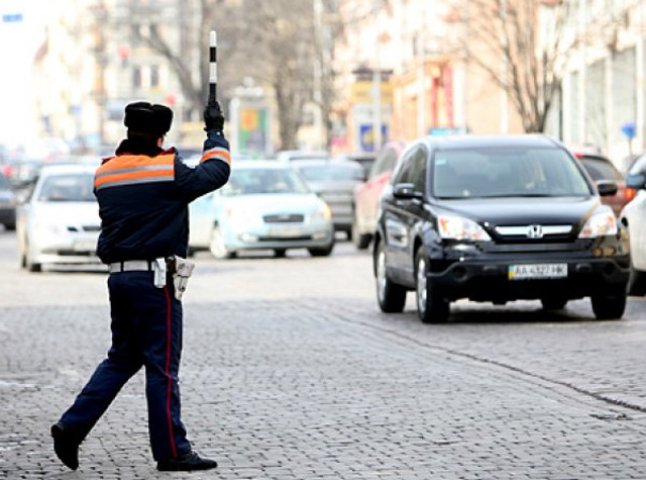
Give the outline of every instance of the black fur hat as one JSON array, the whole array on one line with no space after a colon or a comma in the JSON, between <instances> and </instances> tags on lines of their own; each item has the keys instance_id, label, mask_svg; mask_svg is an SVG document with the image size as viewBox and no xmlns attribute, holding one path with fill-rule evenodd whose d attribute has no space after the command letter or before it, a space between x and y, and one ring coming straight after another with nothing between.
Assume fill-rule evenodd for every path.
<instances>
[{"instance_id":1,"label":"black fur hat","mask_svg":"<svg viewBox=\"0 0 646 480\"><path fill-rule=\"evenodd\" d=\"M169 131L172 123L173 113L171 109L165 106L157 104L151 104L147 102L137 102L126 105L125 110L124 125L132 132L157 136L163 136Z\"/></svg>"}]
</instances>

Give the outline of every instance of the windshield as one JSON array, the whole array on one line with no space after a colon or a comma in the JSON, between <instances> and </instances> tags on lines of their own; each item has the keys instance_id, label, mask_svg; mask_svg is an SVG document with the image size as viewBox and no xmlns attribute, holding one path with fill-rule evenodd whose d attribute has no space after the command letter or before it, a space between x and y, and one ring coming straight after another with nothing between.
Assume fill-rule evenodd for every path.
<instances>
[{"instance_id":1,"label":"windshield","mask_svg":"<svg viewBox=\"0 0 646 480\"><path fill-rule=\"evenodd\" d=\"M222 190L222 194L226 196L246 195L255 194L295 194L309 193L309 190L298 174L290 169L266 168L249 168L245 169L234 170L228 183Z\"/></svg>"},{"instance_id":2,"label":"windshield","mask_svg":"<svg viewBox=\"0 0 646 480\"><path fill-rule=\"evenodd\" d=\"M93 191L93 183L94 179L93 174L68 174L52 175L45 178L38 196L38 201L47 201L56 202L60 201L83 202L92 202L96 201Z\"/></svg>"},{"instance_id":3,"label":"windshield","mask_svg":"<svg viewBox=\"0 0 646 480\"><path fill-rule=\"evenodd\" d=\"M308 182L341 181L356 180L361 181L364 176L364 171L360 164L339 164L337 165L328 164L324 165L306 165L297 167L300 173Z\"/></svg>"},{"instance_id":4,"label":"windshield","mask_svg":"<svg viewBox=\"0 0 646 480\"><path fill-rule=\"evenodd\" d=\"M505 147L439 151L435 154L432 180L434 196L440 198L515 197L587 196L592 193L588 184L571 157L561 149L553 148L541 148Z\"/></svg>"}]
</instances>

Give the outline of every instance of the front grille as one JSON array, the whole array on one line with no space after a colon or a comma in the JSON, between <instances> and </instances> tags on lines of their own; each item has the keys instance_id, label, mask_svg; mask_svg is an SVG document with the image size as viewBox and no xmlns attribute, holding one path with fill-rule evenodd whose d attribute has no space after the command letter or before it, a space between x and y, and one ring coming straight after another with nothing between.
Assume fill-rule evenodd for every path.
<instances>
[{"instance_id":1,"label":"front grille","mask_svg":"<svg viewBox=\"0 0 646 480\"><path fill-rule=\"evenodd\" d=\"M99 232L101 229L100 225L83 225L81 226L69 226L68 225L67 230L71 232Z\"/></svg>"},{"instance_id":2,"label":"front grille","mask_svg":"<svg viewBox=\"0 0 646 480\"><path fill-rule=\"evenodd\" d=\"M263 217L264 223L302 223L304 220L304 215L300 214L275 214L271 215L267 215Z\"/></svg>"},{"instance_id":3,"label":"front grille","mask_svg":"<svg viewBox=\"0 0 646 480\"><path fill-rule=\"evenodd\" d=\"M288 242L307 241L312 240L312 236L287 237L275 237L277 236L269 237L264 237L264 236L257 239L261 242Z\"/></svg>"}]
</instances>

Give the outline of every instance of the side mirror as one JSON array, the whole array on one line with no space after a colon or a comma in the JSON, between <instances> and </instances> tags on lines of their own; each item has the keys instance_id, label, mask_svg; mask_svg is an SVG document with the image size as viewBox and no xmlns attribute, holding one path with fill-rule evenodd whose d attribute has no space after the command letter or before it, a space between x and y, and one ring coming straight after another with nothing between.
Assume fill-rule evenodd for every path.
<instances>
[{"instance_id":1,"label":"side mirror","mask_svg":"<svg viewBox=\"0 0 646 480\"><path fill-rule=\"evenodd\" d=\"M626 186L633 189L637 190L646 188L646 175L642 173L637 174L631 174L627 176L626 181Z\"/></svg>"},{"instance_id":2,"label":"side mirror","mask_svg":"<svg viewBox=\"0 0 646 480\"><path fill-rule=\"evenodd\" d=\"M596 186L600 196L611 196L616 194L618 190L618 185L614 182L605 180L601 180L596 182Z\"/></svg>"},{"instance_id":3,"label":"side mirror","mask_svg":"<svg viewBox=\"0 0 646 480\"><path fill-rule=\"evenodd\" d=\"M415 190L415 185L411 183L400 183L393 186L393 197L404 200L423 199L423 194Z\"/></svg>"}]
</instances>

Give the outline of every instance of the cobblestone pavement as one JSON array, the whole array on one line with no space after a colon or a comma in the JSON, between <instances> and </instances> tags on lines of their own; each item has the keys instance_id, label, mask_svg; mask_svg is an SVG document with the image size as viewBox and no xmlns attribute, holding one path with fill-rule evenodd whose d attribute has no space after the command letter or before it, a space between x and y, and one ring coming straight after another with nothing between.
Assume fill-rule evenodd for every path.
<instances>
[{"instance_id":1,"label":"cobblestone pavement","mask_svg":"<svg viewBox=\"0 0 646 480\"><path fill-rule=\"evenodd\" d=\"M369 256L341 243L331 258L310 258L298 251L281 260L261 256L222 262L201 255L185 301L185 338L181 372L184 421L196 450L219 460L219 469L206 473L162 473L155 471L148 444L143 374L133 377L81 447L81 468L76 472L66 471L53 454L48 429L72 400L110 345L105 273L69 272L26 273L18 271L13 234L0 232L0 473L0 478L115 479L186 478L306 480L404 479L646 479L646 301L632 298L623 322L595 322L587 301L572 302L562 314L545 314L536 302L517 302L505 308L462 302L453 308L453 321L444 325L423 325L417 320L411 295L404 315L380 314L374 298Z\"/></svg>"}]
</instances>

